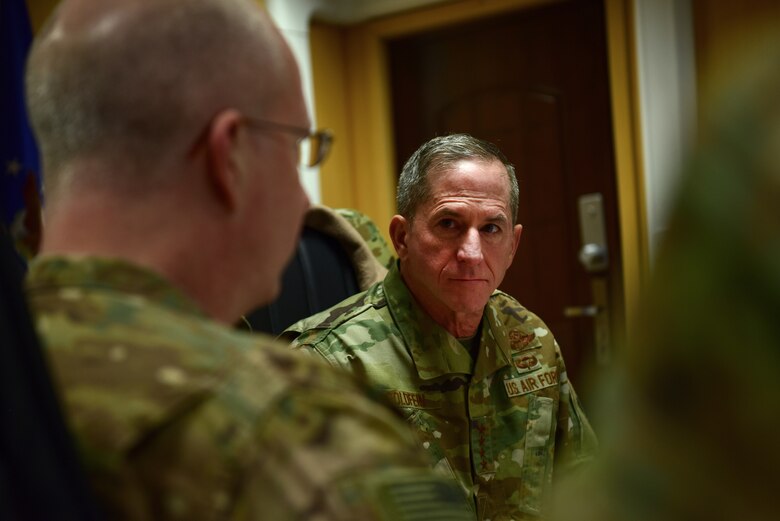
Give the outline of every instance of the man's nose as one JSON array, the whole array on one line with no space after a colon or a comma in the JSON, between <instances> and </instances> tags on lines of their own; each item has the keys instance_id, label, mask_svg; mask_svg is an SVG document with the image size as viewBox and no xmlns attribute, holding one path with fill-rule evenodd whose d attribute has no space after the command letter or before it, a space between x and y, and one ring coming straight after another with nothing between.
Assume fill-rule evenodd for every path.
<instances>
[{"instance_id":1,"label":"man's nose","mask_svg":"<svg viewBox=\"0 0 780 521\"><path fill-rule=\"evenodd\" d=\"M464 235L463 239L458 249L457 256L457 261L471 264L479 264L483 259L481 244L481 237L478 229L469 229Z\"/></svg>"}]
</instances>

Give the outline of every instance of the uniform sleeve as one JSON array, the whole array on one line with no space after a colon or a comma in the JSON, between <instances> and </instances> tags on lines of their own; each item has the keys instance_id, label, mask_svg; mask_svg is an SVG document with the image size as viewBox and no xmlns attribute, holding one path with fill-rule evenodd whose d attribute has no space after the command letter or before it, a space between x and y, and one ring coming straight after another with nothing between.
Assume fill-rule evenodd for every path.
<instances>
[{"instance_id":1,"label":"uniform sleeve","mask_svg":"<svg viewBox=\"0 0 780 521\"><path fill-rule=\"evenodd\" d=\"M598 443L597 438L586 416L572 383L568 379L564 361L556 341L556 352L558 359L558 369L560 377L560 402L558 416L558 429L556 435L556 458L555 463L556 471L567 471L593 460L598 450Z\"/></svg>"},{"instance_id":2,"label":"uniform sleeve","mask_svg":"<svg viewBox=\"0 0 780 521\"><path fill-rule=\"evenodd\" d=\"M323 330L321 324L327 312L322 312L301 320L290 326L277 337L277 340L285 344L296 350L304 350L313 349L313 344L318 342L322 338ZM305 347L309 349L301 349Z\"/></svg>"},{"instance_id":3,"label":"uniform sleeve","mask_svg":"<svg viewBox=\"0 0 780 521\"><path fill-rule=\"evenodd\" d=\"M293 348L297 349L300 348L302 337L305 337L306 330L302 320L285 329L277 338L277 340L285 344L289 344Z\"/></svg>"},{"instance_id":4,"label":"uniform sleeve","mask_svg":"<svg viewBox=\"0 0 780 521\"><path fill-rule=\"evenodd\" d=\"M345 386L338 388L303 385L292 391L278 402L263 424L260 434L262 448L243 483L239 502L246 515L241 519L288 519L291 512L301 519L395 520L435 518L458 520L474 519L473 510L454 482L433 472L428 468L407 427L394 413L358 392L344 392ZM281 511L272 511L276 505Z\"/></svg>"},{"instance_id":5,"label":"uniform sleeve","mask_svg":"<svg viewBox=\"0 0 780 521\"><path fill-rule=\"evenodd\" d=\"M126 440L128 434L105 420L97 447L85 455L95 488L110 520L185 519L277 520L401 520L440 516L451 520L473 519L473 511L456 484L428 469L406 425L389 409L370 399L350 375L335 371L314 358L301 357L285 349L268 347L243 356L226 378L205 385L203 392L193 393L156 416L158 423L143 429L143 438ZM133 402L112 409L132 409L144 404Z\"/></svg>"},{"instance_id":6,"label":"uniform sleeve","mask_svg":"<svg viewBox=\"0 0 780 521\"><path fill-rule=\"evenodd\" d=\"M278 337L278 340L289 344L289 347L293 350L315 358L338 370L346 370L352 372L353 369L347 361L348 357L342 343L330 337L325 337L323 330L315 328L311 329L296 330L294 325L290 327Z\"/></svg>"}]
</instances>

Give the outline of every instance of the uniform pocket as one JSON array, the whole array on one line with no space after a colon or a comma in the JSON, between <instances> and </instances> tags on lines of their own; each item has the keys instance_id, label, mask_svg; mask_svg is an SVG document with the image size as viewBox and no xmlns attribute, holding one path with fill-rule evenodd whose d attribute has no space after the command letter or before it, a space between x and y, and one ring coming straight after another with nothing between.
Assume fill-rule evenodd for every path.
<instances>
[{"instance_id":1,"label":"uniform pocket","mask_svg":"<svg viewBox=\"0 0 780 521\"><path fill-rule=\"evenodd\" d=\"M545 488L551 483L552 471L553 445L555 424L554 415L554 402L552 398L534 395L530 395L529 399L527 424L522 472L521 492L523 508L530 513L539 514L543 504Z\"/></svg>"}]
</instances>

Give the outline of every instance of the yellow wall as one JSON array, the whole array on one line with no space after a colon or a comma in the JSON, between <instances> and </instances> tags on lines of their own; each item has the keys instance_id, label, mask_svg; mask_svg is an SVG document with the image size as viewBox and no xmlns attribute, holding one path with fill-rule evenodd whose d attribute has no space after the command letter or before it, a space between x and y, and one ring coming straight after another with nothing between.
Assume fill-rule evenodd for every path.
<instances>
[{"instance_id":1,"label":"yellow wall","mask_svg":"<svg viewBox=\"0 0 780 521\"><path fill-rule=\"evenodd\" d=\"M312 70L316 85L315 92L323 95L317 98L315 93L316 117L318 126L328 128L334 132L334 142L331 152L320 171L321 185L321 195L323 203L334 208L356 208L357 204L352 178L352 165L349 144L353 142L350 123L350 93L347 87L346 48L344 31L336 27L316 24L311 25L310 36Z\"/></svg>"},{"instance_id":2,"label":"yellow wall","mask_svg":"<svg viewBox=\"0 0 780 521\"><path fill-rule=\"evenodd\" d=\"M644 282L649 274L649 245L645 185L642 154L640 103L636 57L633 3L629 0L606 0L607 38L612 108L612 119L620 227L625 310L625 334L632 334L638 323L637 306Z\"/></svg>"}]
</instances>

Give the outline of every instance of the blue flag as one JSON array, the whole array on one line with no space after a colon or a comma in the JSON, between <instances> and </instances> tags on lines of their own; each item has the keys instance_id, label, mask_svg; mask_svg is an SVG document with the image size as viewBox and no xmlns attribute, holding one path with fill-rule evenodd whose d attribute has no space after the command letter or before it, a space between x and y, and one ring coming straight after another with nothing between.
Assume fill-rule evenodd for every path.
<instances>
[{"instance_id":1,"label":"blue flag","mask_svg":"<svg viewBox=\"0 0 780 521\"><path fill-rule=\"evenodd\" d=\"M24 99L24 77L25 61L32 37L32 33L25 0L1 0L0 5L0 195L0 207L3 232L10 232L20 252L28 257L37 252L41 229L40 208L41 182L38 152L27 117Z\"/></svg>"}]
</instances>

